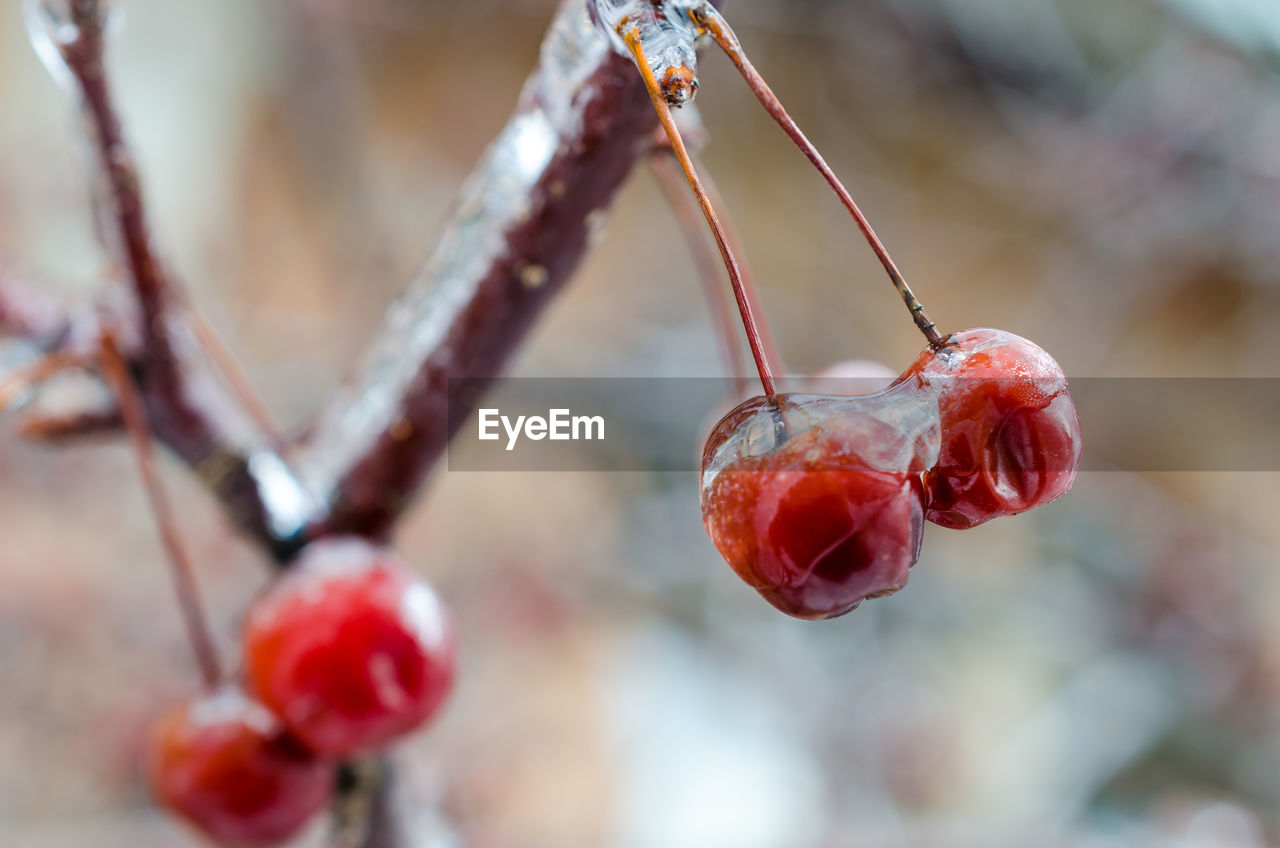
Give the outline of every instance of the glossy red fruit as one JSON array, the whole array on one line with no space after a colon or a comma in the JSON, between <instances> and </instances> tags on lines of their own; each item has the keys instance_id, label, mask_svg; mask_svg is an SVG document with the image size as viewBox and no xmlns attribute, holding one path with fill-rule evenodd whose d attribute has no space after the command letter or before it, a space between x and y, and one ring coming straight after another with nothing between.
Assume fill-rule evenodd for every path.
<instances>
[{"instance_id":1,"label":"glossy red fruit","mask_svg":"<svg viewBox=\"0 0 1280 848\"><path fill-rule=\"evenodd\" d=\"M890 594L903 587L920 550L923 524L922 473L936 455L937 433L933 401L912 391L892 390L868 397L848 398L783 394L772 400L759 397L744 403L719 422L705 445L701 477L702 513L709 538L736 573L779 610L803 619L831 618L849 612L866 599Z\"/></svg>"},{"instance_id":2,"label":"glossy red fruit","mask_svg":"<svg viewBox=\"0 0 1280 848\"><path fill-rule=\"evenodd\" d=\"M936 394L941 418L942 442L938 463L925 478L929 499L927 519L942 526L959 529L971 528L995 517L1022 512L1057 498L1071 488L1080 460L1082 439L1079 419L1063 372L1054 359L1034 343L1008 332L990 329L973 329L954 334L941 351L925 350L900 379L899 384L914 384Z\"/></svg>"},{"instance_id":3,"label":"glossy red fruit","mask_svg":"<svg viewBox=\"0 0 1280 848\"><path fill-rule=\"evenodd\" d=\"M271 712L232 687L224 687L180 704L161 718L152 735L149 748L150 782L154 795L164 805L220 844L239 846L275 845L295 835L329 802L335 777L333 766L317 760L284 735L283 726Z\"/></svg>"},{"instance_id":4,"label":"glossy red fruit","mask_svg":"<svg viewBox=\"0 0 1280 848\"><path fill-rule=\"evenodd\" d=\"M313 543L294 566L253 605L246 623L244 642L246 676L255 694L279 715L291 734L319 755L340 756L378 748L419 727L436 713L452 686L455 662L455 637L450 618L431 588L388 550L354 539L333 539Z\"/></svg>"}]
</instances>

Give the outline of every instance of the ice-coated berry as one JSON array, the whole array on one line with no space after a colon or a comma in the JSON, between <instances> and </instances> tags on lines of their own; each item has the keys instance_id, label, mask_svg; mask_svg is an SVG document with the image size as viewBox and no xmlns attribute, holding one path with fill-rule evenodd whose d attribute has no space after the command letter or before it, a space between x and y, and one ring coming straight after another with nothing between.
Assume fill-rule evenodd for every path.
<instances>
[{"instance_id":1,"label":"ice-coated berry","mask_svg":"<svg viewBox=\"0 0 1280 848\"><path fill-rule=\"evenodd\" d=\"M923 521L922 472L931 465L937 449L936 409L931 399L912 390L895 389L855 399L800 394L753 398L732 411L714 428L704 451L701 481L702 518L712 542L734 571L773 605L792 616L809 619L830 618L849 612L864 600L893 593L903 586L920 550Z\"/></svg>"},{"instance_id":2,"label":"ice-coated berry","mask_svg":"<svg viewBox=\"0 0 1280 848\"><path fill-rule=\"evenodd\" d=\"M1048 353L1024 338L998 329L971 329L952 335L940 350L926 349L899 380L899 384L913 384L936 395L941 418L942 440L938 464L926 476L929 521L947 527L961 529L973 527L995 517L1022 512L1060 497L1071 487L1080 462L1082 438L1079 419L1062 370Z\"/></svg>"},{"instance_id":3,"label":"ice-coated berry","mask_svg":"<svg viewBox=\"0 0 1280 848\"><path fill-rule=\"evenodd\" d=\"M234 846L262 846L279 844L298 833L329 802L335 778L333 765L317 760L286 736L279 720L270 711L235 688L227 686L178 704L163 717L154 728L149 745L149 780L156 800L220 844Z\"/></svg>"},{"instance_id":4,"label":"ice-coated berry","mask_svg":"<svg viewBox=\"0 0 1280 848\"><path fill-rule=\"evenodd\" d=\"M279 715L291 734L321 755L340 756L382 747L422 725L438 711L452 685L455 662L455 636L449 615L433 591L390 551L360 540L343 538L317 541L253 606L246 621L244 640L245 672L254 693Z\"/></svg>"}]
</instances>

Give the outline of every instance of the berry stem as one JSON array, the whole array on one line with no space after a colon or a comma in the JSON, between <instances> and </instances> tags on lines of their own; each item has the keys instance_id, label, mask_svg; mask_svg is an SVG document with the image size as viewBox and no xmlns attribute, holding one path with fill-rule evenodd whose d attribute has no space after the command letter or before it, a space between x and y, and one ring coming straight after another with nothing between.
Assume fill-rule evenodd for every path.
<instances>
[{"instance_id":1,"label":"berry stem","mask_svg":"<svg viewBox=\"0 0 1280 848\"><path fill-rule=\"evenodd\" d=\"M157 525L161 540L170 561L177 599L192 648L206 686L212 688L221 680L221 673L216 651L209 629L190 560L182 543L169 498L156 468L151 431L147 421L140 393L111 332L104 329L100 341L100 356L103 375L116 397L124 424L132 443L138 467Z\"/></svg>"},{"instance_id":2,"label":"berry stem","mask_svg":"<svg viewBox=\"0 0 1280 848\"><path fill-rule=\"evenodd\" d=\"M821 174L849 212L907 307L914 322L926 338L930 346L936 349L944 340L872 227L850 194L815 147L798 127L769 86L747 57L736 35L722 14L708 2L703 2L688 12L695 24L710 35L735 65L761 104Z\"/></svg>"},{"instance_id":3,"label":"berry stem","mask_svg":"<svg viewBox=\"0 0 1280 848\"><path fill-rule=\"evenodd\" d=\"M278 447L283 444L281 432L272 415L253 387L252 383L224 341L210 322L198 311L193 309L189 311L193 333L197 341L223 378L232 394L237 398L241 407L274 445Z\"/></svg>"},{"instance_id":4,"label":"berry stem","mask_svg":"<svg viewBox=\"0 0 1280 848\"><path fill-rule=\"evenodd\" d=\"M75 355L56 351L44 355L16 369L0 378L0 411L4 411L26 392L48 379L64 372L84 365L84 359Z\"/></svg>"},{"instance_id":5,"label":"berry stem","mask_svg":"<svg viewBox=\"0 0 1280 848\"><path fill-rule=\"evenodd\" d=\"M631 26L622 36L642 77L651 100L676 157L695 196L715 239L731 281L742 321L765 395L772 398L776 393L774 376L765 355L753 308L747 296L739 263L728 244L726 235L691 160L667 102L648 62L635 27Z\"/></svg>"}]
</instances>

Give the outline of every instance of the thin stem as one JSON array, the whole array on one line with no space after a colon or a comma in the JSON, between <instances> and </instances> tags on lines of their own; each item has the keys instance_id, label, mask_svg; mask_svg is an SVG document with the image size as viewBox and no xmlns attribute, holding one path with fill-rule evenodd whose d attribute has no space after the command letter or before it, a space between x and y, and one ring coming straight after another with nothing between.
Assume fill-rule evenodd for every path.
<instances>
[{"instance_id":1,"label":"thin stem","mask_svg":"<svg viewBox=\"0 0 1280 848\"><path fill-rule=\"evenodd\" d=\"M69 15L70 24L59 29L56 44L75 82L86 118L86 136L96 156L96 176L111 200L101 221L109 254L126 268L136 316L129 314L130 332L117 334L122 341L127 338L131 372L155 437L187 463L222 502L237 524L261 540L281 561L296 551L306 526L317 520L320 511L280 456L268 447L269 438L253 427L221 381L215 380L204 358L194 356L183 328L186 321L181 295L153 242L138 169L125 141L126 136L111 91L105 59L106 17L103 0L67 0L57 8ZM88 348L98 351L98 332L84 333ZM78 324L71 324L71 340L77 341Z\"/></svg>"},{"instance_id":2,"label":"thin stem","mask_svg":"<svg viewBox=\"0 0 1280 848\"><path fill-rule=\"evenodd\" d=\"M61 352L54 352L42 356L14 370L0 379L0 411L4 410L25 393L37 385L52 377L74 368L81 367L85 364L81 357Z\"/></svg>"},{"instance_id":3,"label":"thin stem","mask_svg":"<svg viewBox=\"0 0 1280 848\"><path fill-rule=\"evenodd\" d=\"M649 65L635 28L631 27L623 36L659 118L687 180L696 197L717 244L731 281L742 321L759 375L764 394L772 398L776 393L774 377L765 355L760 334L751 304L746 295L740 267L729 245L723 228L709 200L675 123L671 110Z\"/></svg>"},{"instance_id":4,"label":"thin stem","mask_svg":"<svg viewBox=\"0 0 1280 848\"><path fill-rule=\"evenodd\" d=\"M749 60L724 16L712 4L704 2L692 9L689 14L695 23L709 34L729 57L763 106L821 174L849 212L909 310L914 322L927 339L931 347L938 348L944 339L907 283L885 247L850 194L814 146L797 126L766 82Z\"/></svg>"},{"instance_id":5,"label":"thin stem","mask_svg":"<svg viewBox=\"0 0 1280 848\"><path fill-rule=\"evenodd\" d=\"M727 376L734 378L741 377L741 364L735 327L729 304L724 296L719 271L720 266L701 235L697 215L689 200L683 175L672 161L668 148L652 155L648 163L677 220L677 225L685 239L707 299L715 326L723 367Z\"/></svg>"},{"instance_id":6,"label":"thin stem","mask_svg":"<svg viewBox=\"0 0 1280 848\"><path fill-rule=\"evenodd\" d=\"M247 375L229 348L213 326L200 312L192 310L190 314L192 331L200 345L226 383L231 392L237 399L241 407L274 445L280 446L283 442L280 430L271 413L256 391Z\"/></svg>"},{"instance_id":7,"label":"thin stem","mask_svg":"<svg viewBox=\"0 0 1280 848\"><path fill-rule=\"evenodd\" d=\"M221 680L220 666L203 608L190 559L182 542L170 501L156 468L151 434L140 393L111 333L103 331L101 342L101 362L103 375L116 397L125 427L132 443L139 471L156 521L160 537L170 563L178 602L195 656L206 685L211 688Z\"/></svg>"},{"instance_id":8,"label":"thin stem","mask_svg":"<svg viewBox=\"0 0 1280 848\"><path fill-rule=\"evenodd\" d=\"M91 438L118 434L124 424L117 406L111 406L79 409L64 413L38 414L29 416L20 422L18 431L20 436L27 441L49 445L56 444L60 445Z\"/></svg>"}]
</instances>

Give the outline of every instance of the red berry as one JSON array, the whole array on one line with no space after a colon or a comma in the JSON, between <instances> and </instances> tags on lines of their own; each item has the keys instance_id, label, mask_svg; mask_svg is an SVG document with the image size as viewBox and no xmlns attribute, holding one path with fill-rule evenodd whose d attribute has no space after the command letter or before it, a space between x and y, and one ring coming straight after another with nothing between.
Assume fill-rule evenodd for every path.
<instances>
[{"instance_id":1,"label":"red berry","mask_svg":"<svg viewBox=\"0 0 1280 848\"><path fill-rule=\"evenodd\" d=\"M712 542L737 574L777 608L800 619L833 618L853 610L865 599L890 594L902 588L919 553L923 523L921 475L936 453L937 433L932 399L912 391L893 390L859 398L788 395L750 400L726 416L714 429L704 451L701 482L703 519Z\"/></svg>"},{"instance_id":2,"label":"red berry","mask_svg":"<svg viewBox=\"0 0 1280 848\"><path fill-rule=\"evenodd\" d=\"M1074 479L1082 452L1080 423L1063 372L1050 355L1024 338L1000 330L972 329L951 336L945 349L925 351L898 381L916 384L937 395L941 418L942 442L938 463L925 478L930 501L926 517L939 525L960 529L973 527L997 516L1015 514L1051 501L1068 491Z\"/></svg>"},{"instance_id":3,"label":"red berry","mask_svg":"<svg viewBox=\"0 0 1280 848\"><path fill-rule=\"evenodd\" d=\"M450 618L431 588L389 551L355 539L322 540L311 545L296 564L256 602L247 619L244 641L246 674L255 693L280 716L289 731L311 750L323 755L342 756L383 746L420 726L438 710L451 687L454 674L455 639Z\"/></svg>"},{"instance_id":4,"label":"red berry","mask_svg":"<svg viewBox=\"0 0 1280 848\"><path fill-rule=\"evenodd\" d=\"M227 687L179 704L160 720L149 743L150 781L154 794L164 805L222 844L241 846L272 845L288 840L328 803L334 782L333 766L314 759L284 735L283 727L272 713L233 687Z\"/></svg>"}]
</instances>

